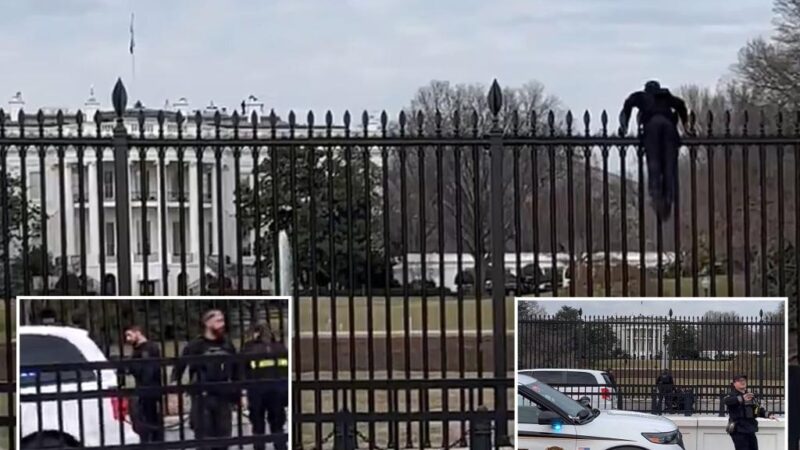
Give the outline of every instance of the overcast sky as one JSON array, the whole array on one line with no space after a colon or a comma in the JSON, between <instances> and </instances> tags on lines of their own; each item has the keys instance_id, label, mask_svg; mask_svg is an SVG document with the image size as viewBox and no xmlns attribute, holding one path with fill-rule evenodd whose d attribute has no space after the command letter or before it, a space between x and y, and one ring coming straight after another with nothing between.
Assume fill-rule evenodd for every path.
<instances>
[{"instance_id":1,"label":"overcast sky","mask_svg":"<svg viewBox=\"0 0 800 450\"><path fill-rule=\"evenodd\" d=\"M554 314L565 305L577 308L582 308L585 315L667 315L671 307L675 316L688 316L701 315L708 311L734 311L743 316L758 316L759 310L763 309L765 313L775 311L779 308L781 301L769 299L723 300L652 300L630 301L597 300L581 301L572 300L560 301L538 301L548 314Z\"/></svg>"},{"instance_id":2,"label":"overcast sky","mask_svg":"<svg viewBox=\"0 0 800 450\"><path fill-rule=\"evenodd\" d=\"M615 116L625 95L653 76L672 88L688 82L714 87L736 59L737 52L748 39L770 33L772 15L769 0L686 0L658 1L632 0L512 0L488 2L484 0L371 0L265 1L247 0L135 1L136 80L131 80L131 60L128 50L132 0L0 0L0 63L0 106L17 91L22 91L30 109L42 106L80 107L91 84L95 85L99 100L107 107L113 83L119 75L129 84L129 98L156 107L185 95L194 107L203 107L210 101L235 108L248 94L255 94L282 115L291 108L298 110L386 109L394 113L407 104L417 88L433 79L489 83L495 76L504 85L518 85L535 78L577 112L589 108L595 116L605 107Z\"/></svg>"}]
</instances>

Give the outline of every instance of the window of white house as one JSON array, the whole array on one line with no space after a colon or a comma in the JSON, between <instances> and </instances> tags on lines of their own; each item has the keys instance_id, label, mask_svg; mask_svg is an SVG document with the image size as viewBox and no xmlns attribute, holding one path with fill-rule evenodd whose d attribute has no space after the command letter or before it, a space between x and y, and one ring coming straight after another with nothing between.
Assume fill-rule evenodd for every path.
<instances>
[{"instance_id":1,"label":"window of white house","mask_svg":"<svg viewBox=\"0 0 800 450\"><path fill-rule=\"evenodd\" d=\"M105 199L114 199L114 177L112 171L103 171L103 190Z\"/></svg>"},{"instance_id":2,"label":"window of white house","mask_svg":"<svg viewBox=\"0 0 800 450\"><path fill-rule=\"evenodd\" d=\"M146 249L148 254L152 253L151 252L151 244L150 239L151 235L150 230L151 225L151 221L147 220L147 226L145 230L144 239L142 237L142 231L141 220L137 220L136 223L137 247L137 254L144 254L144 249Z\"/></svg>"},{"instance_id":3,"label":"window of white house","mask_svg":"<svg viewBox=\"0 0 800 450\"><path fill-rule=\"evenodd\" d=\"M106 256L115 256L116 243L115 234L115 227L113 222L106 222L106 233L105 240L106 252Z\"/></svg>"}]
</instances>

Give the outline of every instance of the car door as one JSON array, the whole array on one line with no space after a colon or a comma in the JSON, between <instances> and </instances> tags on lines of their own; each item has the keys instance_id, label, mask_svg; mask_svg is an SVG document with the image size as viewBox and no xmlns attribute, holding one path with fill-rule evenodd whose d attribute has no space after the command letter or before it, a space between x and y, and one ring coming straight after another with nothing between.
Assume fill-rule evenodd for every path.
<instances>
[{"instance_id":1,"label":"car door","mask_svg":"<svg viewBox=\"0 0 800 450\"><path fill-rule=\"evenodd\" d=\"M518 440L516 448L520 450L576 450L576 433L574 425L563 423L559 426L540 424L540 419L543 412L550 412L547 408L522 394L518 394L517 404L518 424Z\"/></svg>"},{"instance_id":2,"label":"car door","mask_svg":"<svg viewBox=\"0 0 800 450\"><path fill-rule=\"evenodd\" d=\"M94 391L98 389L98 380L96 372L88 370L77 371L47 372L38 373L26 368L46 364L80 363L87 362L80 350L67 340L57 336L32 334L20 334L20 361L21 373L20 378L21 394L45 394ZM46 401L39 403L22 403L21 432L23 436L35 433L40 429L44 430L59 431L69 434L79 441L83 438L88 443L93 441L93 425L99 422L97 399L88 398L81 401L67 399L60 401Z\"/></svg>"}]
</instances>

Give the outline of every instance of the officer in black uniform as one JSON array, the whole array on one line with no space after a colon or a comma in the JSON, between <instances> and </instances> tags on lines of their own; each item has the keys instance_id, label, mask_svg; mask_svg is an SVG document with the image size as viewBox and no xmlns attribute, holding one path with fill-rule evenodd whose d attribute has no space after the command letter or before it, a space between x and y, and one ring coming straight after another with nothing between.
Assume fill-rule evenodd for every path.
<instances>
[{"instance_id":1,"label":"officer in black uniform","mask_svg":"<svg viewBox=\"0 0 800 450\"><path fill-rule=\"evenodd\" d=\"M662 414L664 410L662 407L662 403L666 402L665 406L669 413L673 413L673 402L674 380L671 373L668 369L663 369L661 373L656 379L656 383L658 394L658 399L656 409L657 414Z\"/></svg>"},{"instance_id":2,"label":"officer in black uniform","mask_svg":"<svg viewBox=\"0 0 800 450\"><path fill-rule=\"evenodd\" d=\"M134 378L137 388L146 387L161 387L160 363L156 360L162 356L159 346L155 342L150 342L144 334L142 328L136 325L132 325L125 329L125 341L133 347L132 360L145 360L152 359L153 361L132 365L128 371ZM160 442L164 440L164 432L161 414L161 395L158 389L151 391L141 391L137 393L136 400L131 409L131 419L134 430L139 434L141 442Z\"/></svg>"},{"instance_id":3,"label":"officer in black uniform","mask_svg":"<svg viewBox=\"0 0 800 450\"><path fill-rule=\"evenodd\" d=\"M271 383L266 385L252 385L247 388L247 397L249 417L254 434L266 434L265 415L270 429L271 434L283 433L287 419L286 412L288 405L288 393L287 384L278 385ZM248 361L244 370L247 380L273 380L277 377L281 377L282 372L288 369L288 358L284 355L277 358L272 357L255 358ZM242 346L242 353L266 355L273 354L282 354L287 351L285 345L277 340L263 325L255 325L250 331L250 339ZM273 447L277 450L283 450L287 448L285 442L276 442ZM264 443L255 443L254 450L262 450L266 447Z\"/></svg>"},{"instance_id":4,"label":"officer in black uniform","mask_svg":"<svg viewBox=\"0 0 800 450\"><path fill-rule=\"evenodd\" d=\"M232 428L232 409L239 401L240 391L237 386L190 386L189 393L191 398L190 423L196 439L213 438L227 438L231 436ZM225 335L225 318L220 310L210 310L203 315L202 322L204 326L203 334L189 342L182 352L181 357L236 355L236 349ZM228 382L238 380L240 376L238 365L234 360L228 361L213 360L213 361L192 362L188 364L191 383L195 384ZM184 363L177 363L171 375L172 383L177 382L182 376L186 367ZM225 450L227 446L210 447L211 450Z\"/></svg>"},{"instance_id":5,"label":"officer in black uniform","mask_svg":"<svg viewBox=\"0 0 800 450\"><path fill-rule=\"evenodd\" d=\"M730 393L724 399L729 418L727 431L731 436L736 450L758 450L758 444L756 436L758 429L757 417L774 419L775 416L762 407L753 393L747 391L747 375L738 373L733 379Z\"/></svg>"},{"instance_id":6,"label":"officer in black uniform","mask_svg":"<svg viewBox=\"0 0 800 450\"><path fill-rule=\"evenodd\" d=\"M684 128L688 133L688 111L683 100L672 95L668 89L662 87L658 81L648 81L643 90L632 93L626 100L619 117L620 125L619 136L626 135L631 114L634 107L638 109L638 122L641 126L643 147L645 151L648 170L648 187L654 205L661 221L669 218L673 201L677 192L678 170L678 154L680 146L680 138L677 128L677 119L680 118Z\"/></svg>"}]
</instances>

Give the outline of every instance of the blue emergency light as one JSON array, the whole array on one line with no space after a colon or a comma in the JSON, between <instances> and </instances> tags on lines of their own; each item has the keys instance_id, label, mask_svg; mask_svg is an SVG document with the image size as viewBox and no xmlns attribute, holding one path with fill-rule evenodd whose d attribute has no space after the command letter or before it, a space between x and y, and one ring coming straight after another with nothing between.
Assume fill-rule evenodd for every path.
<instances>
[{"instance_id":1,"label":"blue emergency light","mask_svg":"<svg viewBox=\"0 0 800 450\"><path fill-rule=\"evenodd\" d=\"M556 420L551 423L551 427L554 431L559 432L561 431L562 427L562 423L560 420Z\"/></svg>"}]
</instances>

